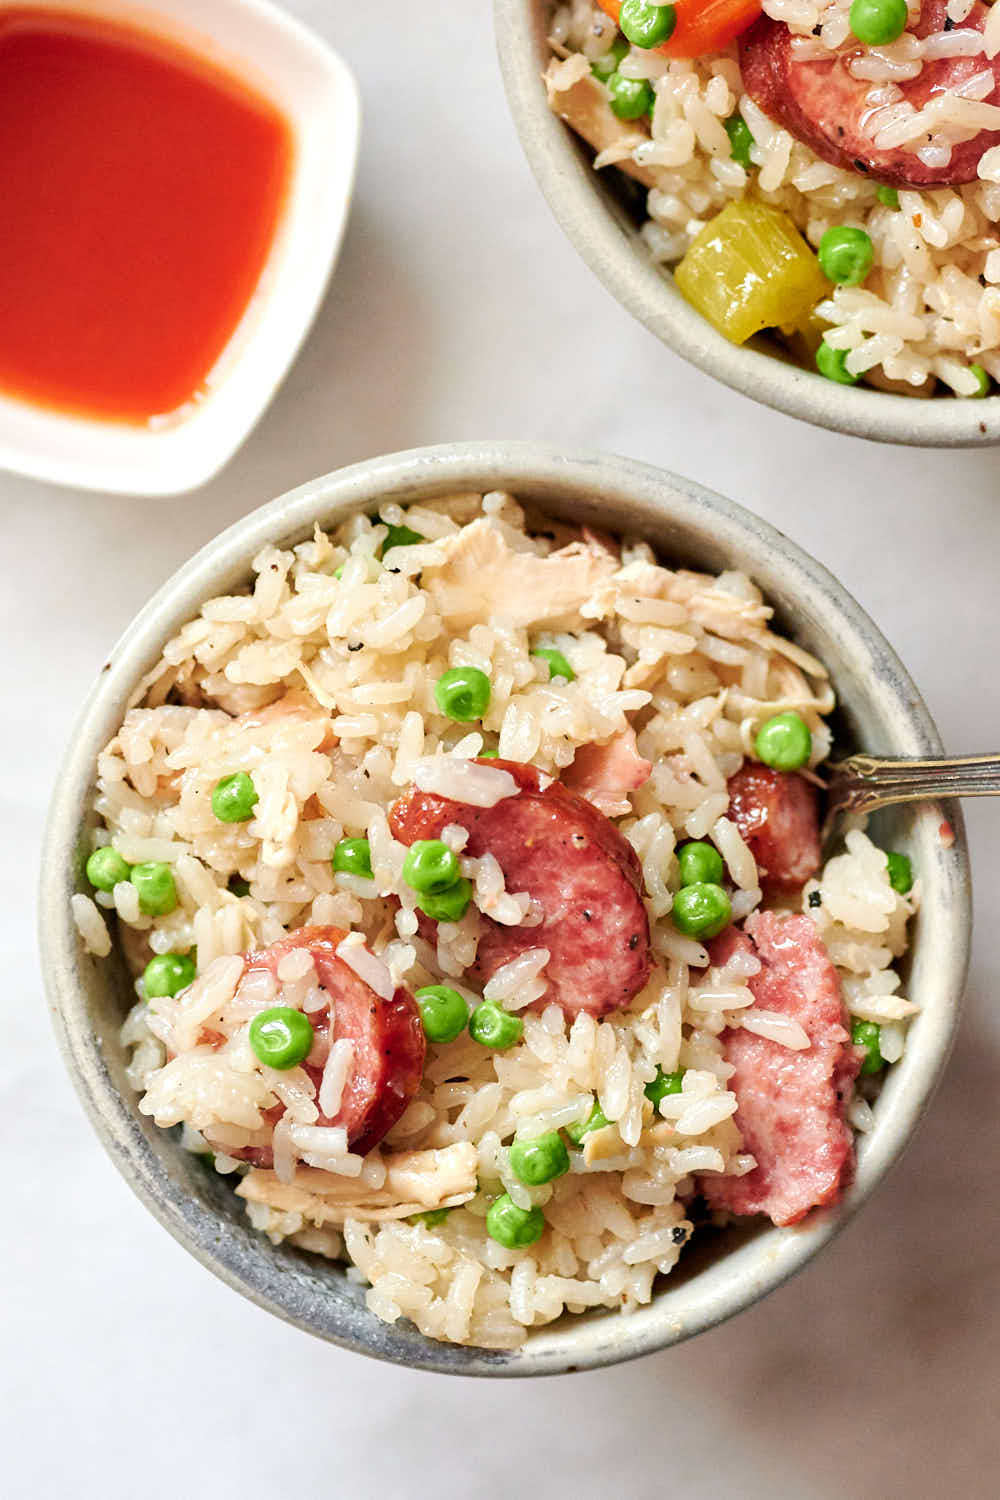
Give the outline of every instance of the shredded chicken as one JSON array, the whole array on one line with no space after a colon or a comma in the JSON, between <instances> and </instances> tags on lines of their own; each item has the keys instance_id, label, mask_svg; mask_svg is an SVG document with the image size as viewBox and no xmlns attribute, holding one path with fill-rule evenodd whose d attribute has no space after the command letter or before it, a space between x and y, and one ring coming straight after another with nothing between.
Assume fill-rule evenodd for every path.
<instances>
[{"instance_id":1,"label":"shredded chicken","mask_svg":"<svg viewBox=\"0 0 1000 1500\"><path fill-rule=\"evenodd\" d=\"M273 1171L254 1168L245 1175L236 1191L249 1202L261 1203L285 1212L297 1212L315 1226L342 1225L347 1219L376 1222L401 1219L430 1209L456 1207L475 1196L478 1153L470 1142L459 1142L447 1147L396 1153L383 1158L387 1171L384 1187L366 1190L358 1181L314 1168L298 1167L293 1183L282 1184Z\"/></svg>"},{"instance_id":2,"label":"shredded chicken","mask_svg":"<svg viewBox=\"0 0 1000 1500\"><path fill-rule=\"evenodd\" d=\"M606 91L590 71L587 59L577 52L564 61L552 60L544 75L550 106L566 123L600 155L610 153L606 164L614 164L647 187L655 186L654 173L631 160L631 151L648 138L645 132L618 119L610 108Z\"/></svg>"},{"instance_id":3,"label":"shredded chicken","mask_svg":"<svg viewBox=\"0 0 1000 1500\"><path fill-rule=\"evenodd\" d=\"M452 630L461 630L495 613L519 626L545 625L551 628L574 629L582 623L581 608L600 584L616 571L616 559L596 542L574 542L546 556L510 550L502 534L483 518L440 543L438 557L424 567L420 583Z\"/></svg>"},{"instance_id":4,"label":"shredded chicken","mask_svg":"<svg viewBox=\"0 0 1000 1500\"><path fill-rule=\"evenodd\" d=\"M583 1138L583 1154L585 1163L589 1166L599 1162L616 1159L630 1149L623 1143L617 1124L613 1123L599 1129L589 1131Z\"/></svg>"},{"instance_id":5,"label":"shredded chicken","mask_svg":"<svg viewBox=\"0 0 1000 1500\"><path fill-rule=\"evenodd\" d=\"M328 727L321 742L317 748L325 751L331 749L337 743L336 738L328 724L328 717L310 695L297 690L288 690L265 706L248 710L239 715L234 727L249 729L258 729L277 724L286 719L315 720L326 723Z\"/></svg>"},{"instance_id":6,"label":"shredded chicken","mask_svg":"<svg viewBox=\"0 0 1000 1500\"><path fill-rule=\"evenodd\" d=\"M650 777L653 764L638 754L635 730L631 727L603 745L592 743L581 747L561 777L563 784L584 797L601 812L610 817L624 816L632 810L628 793L641 787Z\"/></svg>"}]
</instances>

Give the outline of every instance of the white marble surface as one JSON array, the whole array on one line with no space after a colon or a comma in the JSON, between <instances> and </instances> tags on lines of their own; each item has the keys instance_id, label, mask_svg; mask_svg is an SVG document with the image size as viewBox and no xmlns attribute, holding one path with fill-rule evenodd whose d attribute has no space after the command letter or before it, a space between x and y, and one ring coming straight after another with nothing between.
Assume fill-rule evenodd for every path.
<instances>
[{"instance_id":1,"label":"white marble surface","mask_svg":"<svg viewBox=\"0 0 1000 1500\"><path fill-rule=\"evenodd\" d=\"M412 444L477 436L531 437L625 452L693 476L758 510L832 567L899 647L954 750L1000 749L996 662L998 454L894 451L804 428L727 391L670 355L613 303L564 241L530 178L504 107L485 0L350 7L345 0L298 0L289 7L319 26L357 69L367 113L358 192L340 269L311 340L259 430L220 478L195 496L157 503L83 495L0 475L4 569L0 617L8 689L2 705L0 907L5 986L0 1072L4 1133L3 1491L10 1496L113 1500L287 1496L441 1500L678 1495L817 1500L992 1496L996 1493L998 1336L998 962L997 805L968 808L977 876L978 940L964 1023L950 1068L916 1141L878 1196L816 1264L756 1309L694 1343L621 1369L528 1384L455 1381L380 1366L313 1341L240 1300L191 1260L148 1215L104 1156L61 1069L45 1012L33 935L36 852L51 781L77 709L110 643L152 590L207 537L260 502L326 469Z\"/></svg>"}]
</instances>

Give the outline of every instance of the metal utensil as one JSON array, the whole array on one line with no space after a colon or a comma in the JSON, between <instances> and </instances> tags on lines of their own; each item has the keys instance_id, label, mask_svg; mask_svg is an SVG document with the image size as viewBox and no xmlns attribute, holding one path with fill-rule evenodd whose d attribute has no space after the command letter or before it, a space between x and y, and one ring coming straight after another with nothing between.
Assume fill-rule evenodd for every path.
<instances>
[{"instance_id":1,"label":"metal utensil","mask_svg":"<svg viewBox=\"0 0 1000 1500\"><path fill-rule=\"evenodd\" d=\"M932 759L902 759L882 758L868 754L856 754L830 766L831 777L827 789L827 829L842 813L866 814L891 804L938 797L970 797L1000 794L1000 754Z\"/></svg>"}]
</instances>

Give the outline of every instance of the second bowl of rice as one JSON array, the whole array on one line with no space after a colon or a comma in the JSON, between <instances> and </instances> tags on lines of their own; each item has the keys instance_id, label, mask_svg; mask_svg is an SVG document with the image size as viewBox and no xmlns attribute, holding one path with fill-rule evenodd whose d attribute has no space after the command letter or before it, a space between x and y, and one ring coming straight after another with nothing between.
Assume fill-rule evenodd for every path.
<instances>
[{"instance_id":1,"label":"second bowl of rice","mask_svg":"<svg viewBox=\"0 0 1000 1500\"><path fill-rule=\"evenodd\" d=\"M969 944L968 866L960 814L932 803L877 816L821 860L817 792L830 750L933 755L941 745L913 684L871 622L830 575L749 512L674 476L621 459L486 442L397 454L321 478L253 513L210 544L154 597L114 650L86 709L55 793L43 861L40 938L58 1032L76 1085L111 1156L170 1233L227 1283L283 1318L330 1341L411 1366L463 1374L542 1374L614 1363L679 1341L744 1308L806 1263L870 1193L909 1139L941 1070L957 1019ZM780 1099L755 1121L754 1089ZM745 810L773 810L771 839Z\"/></svg>"},{"instance_id":2,"label":"second bowl of rice","mask_svg":"<svg viewBox=\"0 0 1000 1500\"><path fill-rule=\"evenodd\" d=\"M690 61L634 46L621 65L630 80L648 79L657 104L651 118L615 120L608 107L601 70L617 30L602 0L494 0L497 45L510 109L530 165L552 211L574 246L617 299L671 349L733 388L804 421L869 439L925 446L970 446L1000 442L1000 396L966 399L993 389L1000 372L1000 299L992 279L1000 273L996 184L991 180L901 193L880 187L878 177L831 165L763 113L745 89L737 40ZM748 201L781 220L817 279L814 313L785 338L767 330L740 344L729 342L681 292L672 272L690 249ZM815 48L826 59L850 59L846 0L806 5L767 0L759 23L792 28L794 48ZM813 253L828 227L862 226L874 254L874 269L864 285L825 286ZM919 49L932 45L907 33L889 49L874 48L857 66L886 94L920 73ZM950 0L936 58L995 44L950 17L971 10L970 0ZM850 375L817 375L814 354L820 338ZM735 120L747 138L732 146L728 131ZM994 149L983 161L987 176L1000 159ZM1000 118L993 103L973 107Z\"/></svg>"}]
</instances>

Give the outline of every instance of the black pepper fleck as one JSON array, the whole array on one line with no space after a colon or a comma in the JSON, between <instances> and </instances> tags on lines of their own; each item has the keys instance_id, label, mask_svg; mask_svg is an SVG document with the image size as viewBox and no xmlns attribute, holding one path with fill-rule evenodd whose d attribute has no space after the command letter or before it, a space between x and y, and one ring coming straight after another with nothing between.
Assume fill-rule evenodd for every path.
<instances>
[{"instance_id":1,"label":"black pepper fleck","mask_svg":"<svg viewBox=\"0 0 1000 1500\"><path fill-rule=\"evenodd\" d=\"M684 1243L688 1236L686 1230L680 1226L675 1226L671 1232L671 1237L672 1241L676 1246Z\"/></svg>"},{"instance_id":2,"label":"black pepper fleck","mask_svg":"<svg viewBox=\"0 0 1000 1500\"><path fill-rule=\"evenodd\" d=\"M817 890L812 890L808 896L808 904L810 908L817 908L821 906L822 902L821 893Z\"/></svg>"},{"instance_id":3,"label":"black pepper fleck","mask_svg":"<svg viewBox=\"0 0 1000 1500\"><path fill-rule=\"evenodd\" d=\"M943 29L945 32L949 32L954 29L955 25L954 21L948 16L946 16Z\"/></svg>"},{"instance_id":4,"label":"black pepper fleck","mask_svg":"<svg viewBox=\"0 0 1000 1500\"><path fill-rule=\"evenodd\" d=\"M639 941L639 934L635 933L630 936L628 945L630 950L633 951L638 947Z\"/></svg>"}]
</instances>

